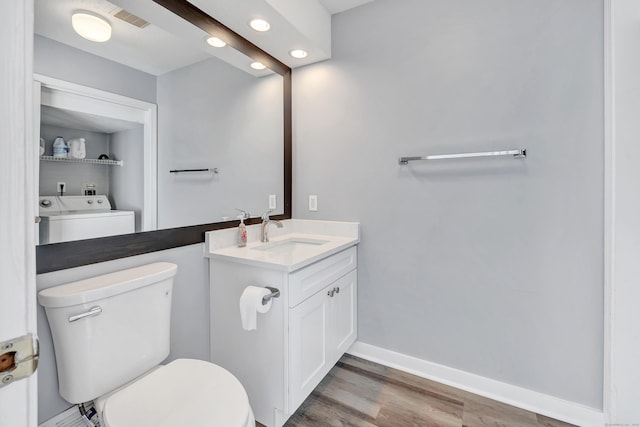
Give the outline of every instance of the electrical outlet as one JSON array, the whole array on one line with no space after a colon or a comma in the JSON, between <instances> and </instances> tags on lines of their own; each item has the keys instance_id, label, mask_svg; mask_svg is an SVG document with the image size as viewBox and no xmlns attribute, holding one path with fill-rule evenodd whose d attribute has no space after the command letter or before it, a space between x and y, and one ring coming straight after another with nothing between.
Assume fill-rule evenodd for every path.
<instances>
[{"instance_id":1,"label":"electrical outlet","mask_svg":"<svg viewBox=\"0 0 640 427\"><path fill-rule=\"evenodd\" d=\"M269 209L276 209L276 195L269 195Z\"/></svg>"},{"instance_id":2,"label":"electrical outlet","mask_svg":"<svg viewBox=\"0 0 640 427\"><path fill-rule=\"evenodd\" d=\"M309 198L309 211L317 211L318 209L318 202L317 195L310 195Z\"/></svg>"},{"instance_id":3,"label":"electrical outlet","mask_svg":"<svg viewBox=\"0 0 640 427\"><path fill-rule=\"evenodd\" d=\"M64 194L66 190L66 183L64 182L57 182L57 191L60 195L64 195Z\"/></svg>"}]
</instances>

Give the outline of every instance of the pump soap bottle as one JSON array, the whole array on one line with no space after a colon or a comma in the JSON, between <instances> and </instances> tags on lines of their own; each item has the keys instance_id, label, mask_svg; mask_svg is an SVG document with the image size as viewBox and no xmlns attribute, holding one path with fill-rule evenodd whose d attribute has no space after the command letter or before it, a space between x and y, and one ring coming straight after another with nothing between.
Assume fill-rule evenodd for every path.
<instances>
[{"instance_id":1,"label":"pump soap bottle","mask_svg":"<svg viewBox=\"0 0 640 427\"><path fill-rule=\"evenodd\" d=\"M238 239L237 246L240 247L246 247L247 243L247 235L246 224L245 226L244 221L246 214L247 213L243 213L238 216L239 220L240 218L240 223L238 227Z\"/></svg>"}]
</instances>

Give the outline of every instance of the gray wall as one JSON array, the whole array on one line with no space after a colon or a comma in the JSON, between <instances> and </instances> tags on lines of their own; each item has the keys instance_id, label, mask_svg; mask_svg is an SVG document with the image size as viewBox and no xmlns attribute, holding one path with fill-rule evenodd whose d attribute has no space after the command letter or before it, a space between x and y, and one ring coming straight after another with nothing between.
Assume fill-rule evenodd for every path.
<instances>
[{"instance_id":1,"label":"gray wall","mask_svg":"<svg viewBox=\"0 0 640 427\"><path fill-rule=\"evenodd\" d=\"M38 275L37 286L38 290L98 275L159 261L177 263L178 271L175 279L172 306L171 333L171 351L167 361L179 358L192 358L209 360L209 285L208 260L203 257L203 243L155 253L50 273ZM38 317L38 336L41 344L38 372L39 423L43 422L71 406L59 396L53 344L44 309L39 306Z\"/></svg>"},{"instance_id":2,"label":"gray wall","mask_svg":"<svg viewBox=\"0 0 640 427\"><path fill-rule=\"evenodd\" d=\"M135 211L135 231L141 231L141 216L144 205L144 135L144 129L142 125L135 128L111 134L110 151L110 158L121 159L126 159L122 167L114 168L110 171L109 180L112 196L113 209Z\"/></svg>"},{"instance_id":3,"label":"gray wall","mask_svg":"<svg viewBox=\"0 0 640 427\"><path fill-rule=\"evenodd\" d=\"M223 216L234 218L238 213L234 208L242 208L257 216L268 208L268 194L276 194L278 201L278 212L283 213L283 112L282 108L283 80L279 74L256 78L216 59L211 59L162 75L158 79L158 227L165 228L221 221ZM219 174L200 173L170 174L168 170L219 167Z\"/></svg>"},{"instance_id":4,"label":"gray wall","mask_svg":"<svg viewBox=\"0 0 640 427\"><path fill-rule=\"evenodd\" d=\"M156 77L151 75L80 50L41 36L35 35L34 40L34 72L40 74L133 98L148 102L155 103L156 99Z\"/></svg>"},{"instance_id":5,"label":"gray wall","mask_svg":"<svg viewBox=\"0 0 640 427\"><path fill-rule=\"evenodd\" d=\"M91 183L96 184L97 194L109 194L109 179L110 167L98 165L75 163L62 163L41 161L39 181L40 195L57 195L57 182L66 182L66 195L81 195L82 184ZM109 153L110 138L109 134L72 129L49 125L42 125L40 129L40 137L45 140L45 155L52 156L52 146L56 136L62 136L66 143L73 138L81 137L86 139L86 158L97 159L100 154Z\"/></svg>"},{"instance_id":6,"label":"gray wall","mask_svg":"<svg viewBox=\"0 0 640 427\"><path fill-rule=\"evenodd\" d=\"M602 408L603 290L603 0L452 0L379 0L333 17L333 59L294 71L294 213L295 217L361 221L363 234L359 252L359 339L367 343L593 407ZM500 159L446 161L398 166L398 156L504 149L526 146L530 153L526 160ZM308 194L318 194L318 213L307 211Z\"/></svg>"}]
</instances>

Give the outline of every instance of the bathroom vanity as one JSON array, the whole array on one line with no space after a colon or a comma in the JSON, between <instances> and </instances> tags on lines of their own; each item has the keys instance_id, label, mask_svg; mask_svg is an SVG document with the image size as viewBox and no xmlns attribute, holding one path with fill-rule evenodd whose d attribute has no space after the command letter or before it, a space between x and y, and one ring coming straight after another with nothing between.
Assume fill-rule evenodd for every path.
<instances>
[{"instance_id":1,"label":"bathroom vanity","mask_svg":"<svg viewBox=\"0 0 640 427\"><path fill-rule=\"evenodd\" d=\"M205 249L210 261L211 307L211 361L227 369L240 379L247 392L257 420L269 427L282 426L357 338L357 245L359 241L359 223L297 220L282 221L283 228L270 230L270 243L258 242L259 225L248 227L249 245L239 249L235 244L236 230L220 230L207 233ZM247 331L242 328L239 304L241 294L247 286L273 287L280 291L280 296L272 299L270 311L257 316L257 330Z\"/></svg>"}]
</instances>

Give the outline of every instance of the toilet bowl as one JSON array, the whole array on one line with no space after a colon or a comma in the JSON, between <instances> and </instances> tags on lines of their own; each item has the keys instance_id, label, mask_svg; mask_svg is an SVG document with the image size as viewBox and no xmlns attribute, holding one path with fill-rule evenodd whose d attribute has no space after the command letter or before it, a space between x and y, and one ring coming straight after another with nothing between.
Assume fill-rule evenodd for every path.
<instances>
[{"instance_id":1,"label":"toilet bowl","mask_svg":"<svg viewBox=\"0 0 640 427\"><path fill-rule=\"evenodd\" d=\"M166 427L200 426L255 427L255 419L243 386L234 376L222 367L206 361L190 359L176 359L165 365L159 364L169 355L169 336L172 288L177 265L169 263L155 263L42 290L38 296L39 303L45 307L55 348L60 394L66 400L73 403L95 402L102 426L115 427L138 427L143 426Z\"/></svg>"}]
</instances>

